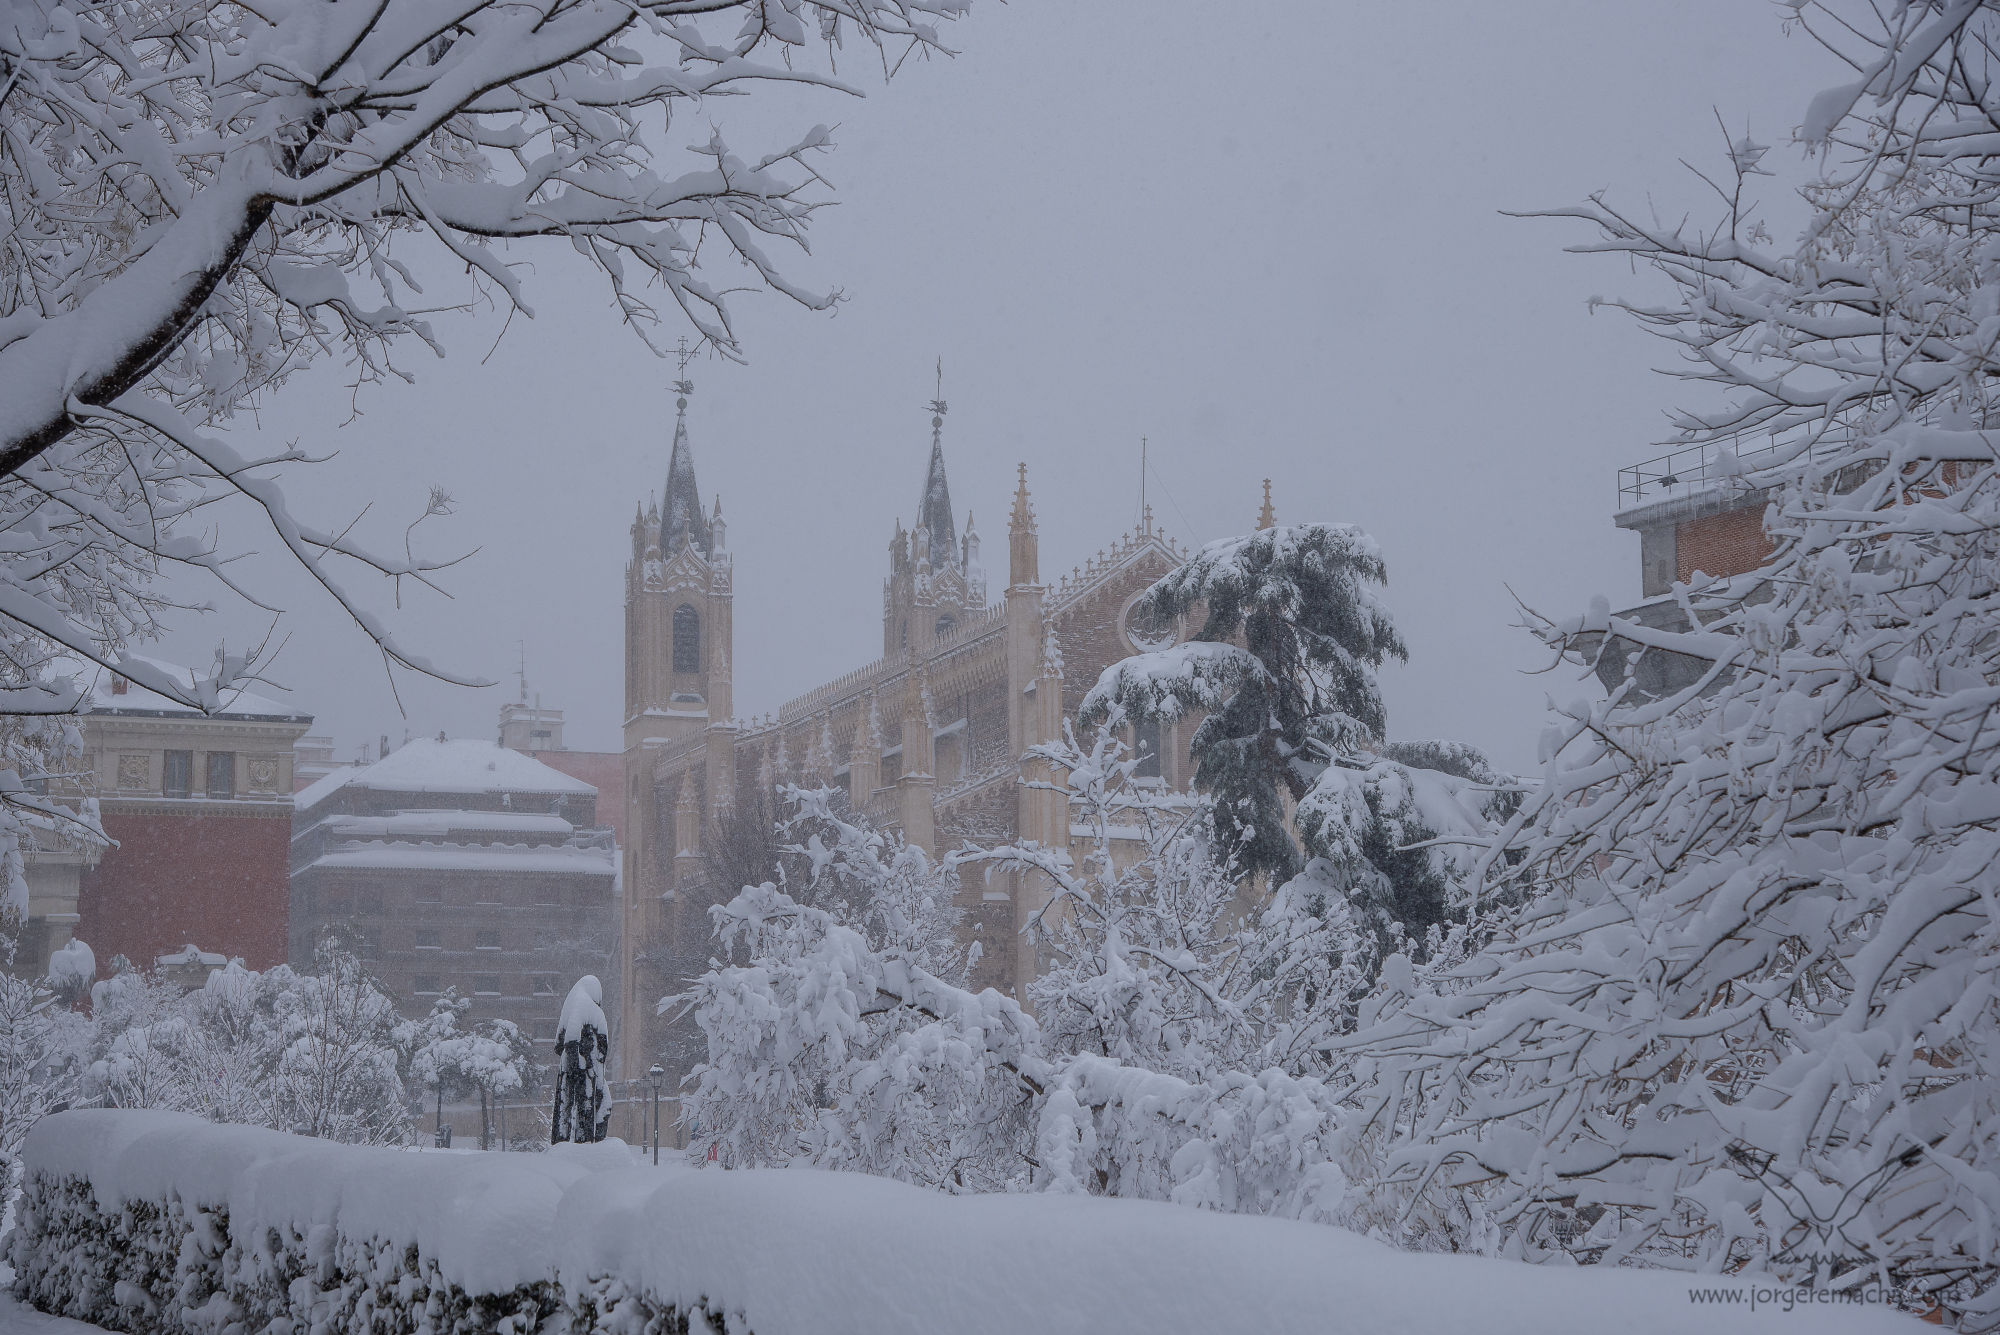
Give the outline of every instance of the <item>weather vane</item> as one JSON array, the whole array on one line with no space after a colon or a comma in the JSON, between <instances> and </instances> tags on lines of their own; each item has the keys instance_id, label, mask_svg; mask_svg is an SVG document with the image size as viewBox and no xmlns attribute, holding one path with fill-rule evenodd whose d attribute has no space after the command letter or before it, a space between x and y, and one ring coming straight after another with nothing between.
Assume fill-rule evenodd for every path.
<instances>
[{"instance_id":1,"label":"weather vane","mask_svg":"<svg viewBox=\"0 0 2000 1335\"><path fill-rule=\"evenodd\" d=\"M684 411L687 405L687 396L692 393L694 387L692 381L686 377L686 367L697 349L690 349L684 334L677 342L676 353L680 375L672 384L677 396L677 408Z\"/></svg>"},{"instance_id":2,"label":"weather vane","mask_svg":"<svg viewBox=\"0 0 2000 1335\"><path fill-rule=\"evenodd\" d=\"M937 363L935 397L927 406L933 416L933 427L941 427L941 420L949 407L942 397L942 369L940 356Z\"/></svg>"}]
</instances>

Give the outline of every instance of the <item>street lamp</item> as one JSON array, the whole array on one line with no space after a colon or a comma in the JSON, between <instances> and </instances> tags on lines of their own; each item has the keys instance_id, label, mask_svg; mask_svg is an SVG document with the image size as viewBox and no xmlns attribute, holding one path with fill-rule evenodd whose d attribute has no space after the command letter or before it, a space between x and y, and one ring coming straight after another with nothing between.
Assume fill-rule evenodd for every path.
<instances>
[{"instance_id":1,"label":"street lamp","mask_svg":"<svg viewBox=\"0 0 2000 1335\"><path fill-rule=\"evenodd\" d=\"M656 1167L659 1162L660 1134L660 1119L659 1102L666 1074L662 1066L656 1062L650 1068L647 1074L652 1090L653 1109L652 1144L653 1163Z\"/></svg>"}]
</instances>

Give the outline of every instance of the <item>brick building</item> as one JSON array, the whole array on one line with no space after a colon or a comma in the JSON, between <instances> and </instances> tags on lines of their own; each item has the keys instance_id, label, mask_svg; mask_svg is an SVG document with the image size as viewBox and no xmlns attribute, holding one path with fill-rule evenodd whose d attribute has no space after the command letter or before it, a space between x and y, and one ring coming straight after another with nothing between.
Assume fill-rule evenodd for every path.
<instances>
[{"instance_id":1,"label":"brick building","mask_svg":"<svg viewBox=\"0 0 2000 1335\"><path fill-rule=\"evenodd\" d=\"M291 954L295 964L308 963L321 940L338 938L360 954L407 1015L422 1015L444 989L455 987L473 1002L466 1019L508 1018L543 1044L551 1044L563 996L577 975L596 972L613 991L619 856L611 831L596 820L598 795L592 786L490 741L439 737L411 741L371 764L336 769L297 794L291 844Z\"/></svg>"},{"instance_id":2,"label":"brick building","mask_svg":"<svg viewBox=\"0 0 2000 1335\"><path fill-rule=\"evenodd\" d=\"M1745 575L1762 567L1774 550L1763 525L1769 492L1740 482L1741 457L1717 454L1711 447L1688 447L1620 470L1620 508L1613 522L1640 535L1641 603L1617 614L1658 629L1686 629L1685 617L1671 591L1676 583L1701 584ZM1631 665L1640 694L1650 696L1669 693L1695 680L1706 664L1684 656L1649 648ZM1614 639L1610 651L1598 654L1596 672L1608 691L1623 682L1629 658L1638 646ZM1739 596L1758 597L1754 588L1745 587Z\"/></svg>"},{"instance_id":3,"label":"brick building","mask_svg":"<svg viewBox=\"0 0 2000 1335\"><path fill-rule=\"evenodd\" d=\"M226 693L215 713L204 714L93 665L77 665L73 675L83 690L79 722L84 752L73 790L98 801L103 829L114 843L95 854L40 849L28 853L30 912L18 966L40 969L50 953L75 936L90 944L103 972L118 955L144 968L189 944L262 969L285 960L287 932L287 871L294 743L311 726L311 716L249 691ZM193 680L188 670L147 658L143 660L167 676Z\"/></svg>"},{"instance_id":4,"label":"brick building","mask_svg":"<svg viewBox=\"0 0 2000 1335\"><path fill-rule=\"evenodd\" d=\"M970 514L960 528L946 481L942 402L932 404L930 448L912 528L895 527L880 604L883 654L758 718L739 718L732 695L732 567L720 502L706 512L699 501L683 396L670 450L663 501L634 517L626 582L625 804L624 1006L614 1023L619 1065L629 1075L660 1057L675 1065L676 1042L649 1003L680 988L712 952L706 844L724 830L729 813L768 810L771 791L787 782L826 784L844 791L850 807L928 851L1019 838L1067 846L1072 828L1064 797L1020 783L1040 771L1020 758L1030 746L1055 739L1105 665L1156 645L1133 630L1130 613L1140 593L1185 558L1146 512L1141 524L1066 577L1045 583L1039 570L1038 527L1024 468L1010 510L1004 583L991 589ZM1021 928L1047 897L1042 886L999 877L966 886L963 908L983 951L972 983L1022 996L1037 964L1021 946ZM1134 740L1146 770L1172 784L1187 781L1185 722L1162 738L1156 729Z\"/></svg>"}]
</instances>

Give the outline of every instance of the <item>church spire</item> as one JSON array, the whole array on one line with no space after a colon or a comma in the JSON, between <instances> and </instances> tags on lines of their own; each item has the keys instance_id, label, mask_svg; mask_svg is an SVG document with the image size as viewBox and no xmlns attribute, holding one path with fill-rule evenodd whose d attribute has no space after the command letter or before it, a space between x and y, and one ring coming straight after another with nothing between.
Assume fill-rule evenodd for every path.
<instances>
[{"instance_id":1,"label":"church spire","mask_svg":"<svg viewBox=\"0 0 2000 1335\"><path fill-rule=\"evenodd\" d=\"M956 564L959 554L955 525L946 476L940 429L948 406L941 396L941 357L938 364L937 395L927 406L932 415L933 438L926 479L917 510L915 528L927 531L929 552L934 565Z\"/></svg>"},{"instance_id":2,"label":"church spire","mask_svg":"<svg viewBox=\"0 0 2000 1335\"><path fill-rule=\"evenodd\" d=\"M688 396L693 390L692 382L684 376L689 354L683 342L680 352L682 377L675 381L677 416L670 457L664 501L661 511L661 550L670 557L684 544L691 544L704 556L710 552L711 543L709 522L700 505L691 449L688 440L685 418Z\"/></svg>"},{"instance_id":3,"label":"church spire","mask_svg":"<svg viewBox=\"0 0 2000 1335\"><path fill-rule=\"evenodd\" d=\"M1256 527L1259 531L1275 527L1275 514L1271 494L1271 480L1267 477L1263 482L1263 500Z\"/></svg>"}]
</instances>

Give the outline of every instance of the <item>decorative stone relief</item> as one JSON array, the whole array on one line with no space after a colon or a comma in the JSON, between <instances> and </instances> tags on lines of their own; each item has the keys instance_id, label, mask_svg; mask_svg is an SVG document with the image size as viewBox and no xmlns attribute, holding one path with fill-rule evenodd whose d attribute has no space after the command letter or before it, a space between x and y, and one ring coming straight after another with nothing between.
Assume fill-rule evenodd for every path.
<instances>
[{"instance_id":1,"label":"decorative stone relief","mask_svg":"<svg viewBox=\"0 0 2000 1335\"><path fill-rule=\"evenodd\" d=\"M150 756L146 753L124 753L119 755L116 782L120 790L146 790L149 786Z\"/></svg>"},{"instance_id":2,"label":"decorative stone relief","mask_svg":"<svg viewBox=\"0 0 2000 1335\"><path fill-rule=\"evenodd\" d=\"M273 756L252 756L247 760L248 787L255 792L275 792L278 786L279 766L278 758Z\"/></svg>"}]
</instances>

